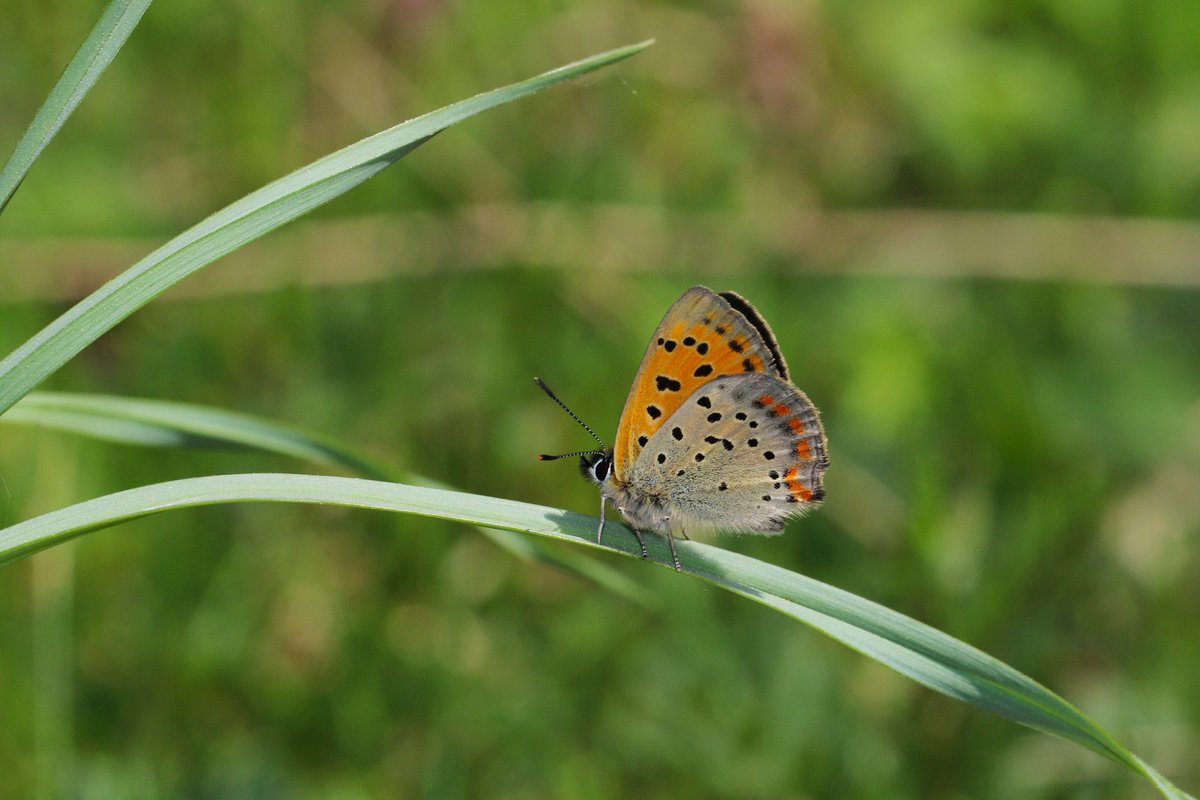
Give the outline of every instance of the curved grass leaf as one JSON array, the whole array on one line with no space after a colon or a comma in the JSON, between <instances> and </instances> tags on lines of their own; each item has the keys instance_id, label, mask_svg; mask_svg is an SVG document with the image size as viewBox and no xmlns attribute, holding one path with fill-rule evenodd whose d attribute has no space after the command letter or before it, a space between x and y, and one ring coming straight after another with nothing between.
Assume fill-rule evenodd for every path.
<instances>
[{"instance_id":1,"label":"curved grass leaf","mask_svg":"<svg viewBox=\"0 0 1200 800\"><path fill-rule=\"evenodd\" d=\"M0 421L73 433L112 442L142 447L203 447L244 448L302 459L330 468L345 470L363 477L445 489L450 488L425 477L391 467L338 442L292 427L250 415L192 404L91 394L32 392L15 405ZM479 531L500 548L523 561L541 561L580 575L607 590L651 610L659 608L657 597L627 575L585 554L543 545L540 541L492 527L477 526Z\"/></svg>"},{"instance_id":2,"label":"curved grass leaf","mask_svg":"<svg viewBox=\"0 0 1200 800\"><path fill-rule=\"evenodd\" d=\"M347 446L302 430L249 415L216 408L178 402L81 393L32 392L0 418L3 422L68 432L116 443L147 447L211 447L252 449L302 459L331 468L342 469L371 479L411 481L411 477Z\"/></svg>"},{"instance_id":3,"label":"curved grass leaf","mask_svg":"<svg viewBox=\"0 0 1200 800\"><path fill-rule=\"evenodd\" d=\"M592 56L541 75L460 101L376 134L322 158L242 198L188 229L89 295L0 362L0 414L93 341L155 297L208 264L338 196L371 177L446 128L469 117L636 54L652 43L644 42Z\"/></svg>"},{"instance_id":4,"label":"curved grass leaf","mask_svg":"<svg viewBox=\"0 0 1200 800\"><path fill-rule=\"evenodd\" d=\"M4 210L12 196L19 187L35 161L114 58L140 20L152 0L113 0L73 57L21 138L0 174L0 214Z\"/></svg>"},{"instance_id":5,"label":"curved grass leaf","mask_svg":"<svg viewBox=\"0 0 1200 800\"><path fill-rule=\"evenodd\" d=\"M1065 700L1009 666L933 628L860 597L796 573L702 543L678 542L684 571L794 617L929 688L1017 722L1068 739L1127 766L1148 779L1165 797L1182 800L1189 797ZM254 474L195 478L137 488L73 505L0 530L0 564L7 563L93 530L172 509L228 502L299 502L332 504L413 514L539 535L637 557L637 546L633 534L608 536L603 546L593 540L594 518L561 510L481 496L367 480L304 475ZM651 559L669 568L670 557L662 537L649 537Z\"/></svg>"}]
</instances>

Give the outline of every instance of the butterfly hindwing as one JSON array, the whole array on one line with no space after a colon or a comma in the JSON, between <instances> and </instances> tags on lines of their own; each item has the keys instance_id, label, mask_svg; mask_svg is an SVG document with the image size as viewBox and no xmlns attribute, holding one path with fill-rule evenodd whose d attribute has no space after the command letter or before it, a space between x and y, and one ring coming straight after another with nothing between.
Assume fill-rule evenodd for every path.
<instances>
[{"instance_id":1,"label":"butterfly hindwing","mask_svg":"<svg viewBox=\"0 0 1200 800\"><path fill-rule=\"evenodd\" d=\"M717 294L703 287L694 287L684 294L668 311L652 337L630 391L622 414L614 448L614 475L621 478L664 424L696 389L720 376L753 373L772 375L787 380L787 369L770 330L746 300L731 292Z\"/></svg>"},{"instance_id":2,"label":"butterfly hindwing","mask_svg":"<svg viewBox=\"0 0 1200 800\"><path fill-rule=\"evenodd\" d=\"M686 399L649 440L630 469L628 479L647 496L659 498L664 516L670 517L668 527L678 530L717 529L730 532L779 533L788 518L812 509L823 497L822 474L827 463L825 438L815 407L799 389L767 373L729 375L709 381Z\"/></svg>"}]
</instances>

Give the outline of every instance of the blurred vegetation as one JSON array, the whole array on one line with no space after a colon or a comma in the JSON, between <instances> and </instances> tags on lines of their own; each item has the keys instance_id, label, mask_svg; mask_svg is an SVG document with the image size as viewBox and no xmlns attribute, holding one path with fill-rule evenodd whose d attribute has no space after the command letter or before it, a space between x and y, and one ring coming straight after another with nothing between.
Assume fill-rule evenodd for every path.
<instances>
[{"instance_id":1,"label":"blurred vegetation","mask_svg":"<svg viewBox=\"0 0 1200 800\"><path fill-rule=\"evenodd\" d=\"M777 539L723 538L720 543L873 598L981 647L1071 699L1187 791L1200 788L1200 581L1200 231L1200 54L1196 3L827 3L315 2L156 3L125 49L40 160L0 221L0 349L7 353L90 289L204 214L317 156L392 123L607 47L656 36L658 45L632 61L456 127L348 196L207 270L112 331L54 377L47 388L181 400L250 412L334 435L388 461L465 490L590 511L597 497L569 466L538 464L535 453L588 446L583 434L529 383L537 373L608 438L648 335L670 302L693 282L744 293L772 324L798 383L822 409L832 447L826 507ZM1132 775L1088 752L945 700L763 608L633 561L613 562L663 599L653 613L550 567L526 567L462 526L331 509L240 506L177 513L94 534L6 569L0 579L0 767L6 796L141 797L1088 797L1152 796ZM144 451L0 425L0 517L9 523L87 497L159 480L220 472L310 470L310 465L238 452ZM102 6L10 0L0 14L0 148L14 143Z\"/></svg>"}]
</instances>

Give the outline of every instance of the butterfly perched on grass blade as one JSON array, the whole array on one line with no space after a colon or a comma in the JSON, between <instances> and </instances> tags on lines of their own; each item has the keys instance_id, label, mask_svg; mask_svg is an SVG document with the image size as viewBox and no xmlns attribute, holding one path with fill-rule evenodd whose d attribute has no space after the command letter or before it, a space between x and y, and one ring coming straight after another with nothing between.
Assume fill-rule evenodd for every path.
<instances>
[{"instance_id":1,"label":"butterfly perched on grass blade","mask_svg":"<svg viewBox=\"0 0 1200 800\"><path fill-rule=\"evenodd\" d=\"M636 532L643 556L647 556L642 530L666 535L676 569L681 569L673 537L700 530L768 534L781 533L788 519L813 509L825 496L821 478L828 464L826 439L816 407L790 380L787 366L769 327L749 302L733 292L715 293L699 285L685 292L670 308L651 338L621 414L614 448L609 448L538 379L537 383L597 440L599 449L541 457L544 461L579 454L584 475L598 485L602 498L598 542L603 533L606 504L612 502Z\"/></svg>"}]
</instances>

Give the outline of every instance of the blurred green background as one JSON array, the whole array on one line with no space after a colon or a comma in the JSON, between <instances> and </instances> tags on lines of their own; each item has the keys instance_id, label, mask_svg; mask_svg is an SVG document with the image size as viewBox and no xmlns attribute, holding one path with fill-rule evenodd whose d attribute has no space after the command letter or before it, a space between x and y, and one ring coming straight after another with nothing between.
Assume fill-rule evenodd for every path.
<instances>
[{"instance_id":1,"label":"blurred green background","mask_svg":"<svg viewBox=\"0 0 1200 800\"><path fill-rule=\"evenodd\" d=\"M832 456L826 506L776 539L722 538L716 542L875 599L976 645L1059 691L1185 789L1200 790L1200 171L1200 6L1191 0L1151 2L610 2L438 0L181 0L156 4L0 218L0 350L7 353L87 292L205 214L324 153L416 114L606 48L657 36L658 45L633 60L454 127L342 200L214 265L115 329L54 376L46 387L213 404L307 427L464 490L595 513L596 495L569 464L538 464L535 453L588 447L590 439L531 385L537 373L609 440L646 339L673 298L695 282L744 293L773 325L797 382L823 410ZM7 797L1125 798L1153 796L1143 783L1098 756L935 695L770 610L638 561L595 555L647 587L661 606L647 609L549 566L526 566L463 526L341 509L238 506L179 512L97 533L6 568L0 576L0 795ZM312 470L282 458L233 452L146 451L0 425L0 519L10 523L79 500L158 480L224 472ZM0 15L0 149L9 150L102 9L101 3L7 0Z\"/></svg>"}]
</instances>

